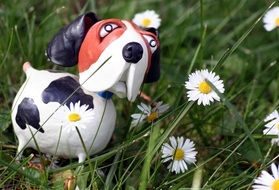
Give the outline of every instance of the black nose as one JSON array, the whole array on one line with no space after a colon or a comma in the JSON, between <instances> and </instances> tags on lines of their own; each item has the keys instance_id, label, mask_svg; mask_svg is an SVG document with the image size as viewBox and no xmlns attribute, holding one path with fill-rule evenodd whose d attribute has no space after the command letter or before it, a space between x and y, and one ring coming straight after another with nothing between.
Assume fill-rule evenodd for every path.
<instances>
[{"instance_id":1,"label":"black nose","mask_svg":"<svg viewBox=\"0 0 279 190\"><path fill-rule=\"evenodd\" d=\"M123 58L129 63L137 63L142 57L143 53L143 49L141 45L139 43L135 42L131 42L127 44L126 44L123 49L122 52Z\"/></svg>"}]
</instances>

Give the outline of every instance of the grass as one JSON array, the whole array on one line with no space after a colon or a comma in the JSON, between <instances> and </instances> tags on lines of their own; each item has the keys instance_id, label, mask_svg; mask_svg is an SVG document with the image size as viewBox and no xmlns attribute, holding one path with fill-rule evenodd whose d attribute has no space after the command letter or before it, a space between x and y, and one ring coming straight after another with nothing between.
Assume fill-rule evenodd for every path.
<instances>
[{"instance_id":1,"label":"grass","mask_svg":"<svg viewBox=\"0 0 279 190\"><path fill-rule=\"evenodd\" d=\"M73 182L77 183L81 189L188 189L192 187L204 189L250 189L254 179L259 175L260 171L269 167L270 163L278 161L278 148L270 143L271 137L262 134L264 117L279 106L279 72L278 59L279 31L266 32L263 28L261 17L272 4L272 1L259 1L255 2L246 0L235 1L225 0L216 1L212 0L166 1L153 0L131 1L127 0L113 1L80 1L52 0L41 2L33 0L26 1L12 0L5 0L0 3L0 148L0 189L62 189ZM44 69L53 68L75 73L75 68L58 68L47 62L44 53L47 44L55 33L63 26L85 11L95 11L101 19L113 17L131 19L133 15L147 9L154 9L163 18L160 30L161 64L161 80L154 85L144 85L143 91L155 101L162 100L171 106L168 112L153 124L147 124L129 131L131 119L130 115L138 111L136 107L142 100L138 98L133 104L125 100L113 99L117 109L117 122L113 140L105 150L88 158L84 164L78 164L76 160L69 160L62 168L38 170L28 166L33 150L26 150L23 158L19 163L14 160L17 144L17 140L13 132L10 116L13 98L26 78L22 70L22 63L29 60L35 68ZM224 81L226 92L220 95L221 101L205 107L187 101L184 83L189 73L204 68L215 71ZM171 135L188 137L195 142L198 153L196 166L192 164L186 173L176 175L168 171L166 164L161 163L161 146Z\"/></svg>"}]
</instances>

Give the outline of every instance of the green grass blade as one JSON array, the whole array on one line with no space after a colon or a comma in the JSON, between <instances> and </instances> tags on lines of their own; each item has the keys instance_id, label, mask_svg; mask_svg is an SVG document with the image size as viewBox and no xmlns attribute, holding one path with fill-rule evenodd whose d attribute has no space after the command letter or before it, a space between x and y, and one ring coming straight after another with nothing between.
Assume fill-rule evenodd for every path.
<instances>
[{"instance_id":1,"label":"green grass blade","mask_svg":"<svg viewBox=\"0 0 279 190\"><path fill-rule=\"evenodd\" d=\"M236 43L233 44L232 48L231 48L223 54L222 58L220 59L214 67L213 70L215 70L222 66L226 60L240 45L248 36L253 30L258 23L260 22L266 11L272 7L275 3L274 1L266 10L265 12L260 15L261 16L257 18L257 19L248 29L236 42Z\"/></svg>"},{"instance_id":2,"label":"green grass blade","mask_svg":"<svg viewBox=\"0 0 279 190\"><path fill-rule=\"evenodd\" d=\"M150 176L150 174L151 160L152 160L154 156L152 153L152 151L156 145L156 141L160 133L160 128L152 125L151 128L151 132L149 140L148 148L147 149L144 164L141 173L140 181L139 190L144 190L147 188L148 180Z\"/></svg>"}]
</instances>

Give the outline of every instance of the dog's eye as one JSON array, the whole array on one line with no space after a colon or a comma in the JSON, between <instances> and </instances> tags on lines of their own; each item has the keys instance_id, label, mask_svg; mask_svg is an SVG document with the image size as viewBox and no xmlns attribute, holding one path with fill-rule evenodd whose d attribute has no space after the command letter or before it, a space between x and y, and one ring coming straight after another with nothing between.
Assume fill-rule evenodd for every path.
<instances>
[{"instance_id":1,"label":"dog's eye","mask_svg":"<svg viewBox=\"0 0 279 190\"><path fill-rule=\"evenodd\" d=\"M144 35L144 36L148 43L151 49L152 54L157 48L157 42L152 36Z\"/></svg>"},{"instance_id":2,"label":"dog's eye","mask_svg":"<svg viewBox=\"0 0 279 190\"><path fill-rule=\"evenodd\" d=\"M117 25L112 23L109 23L105 25L101 28L100 33L100 37L102 37L102 38L109 34L111 32L116 28L119 27Z\"/></svg>"}]
</instances>

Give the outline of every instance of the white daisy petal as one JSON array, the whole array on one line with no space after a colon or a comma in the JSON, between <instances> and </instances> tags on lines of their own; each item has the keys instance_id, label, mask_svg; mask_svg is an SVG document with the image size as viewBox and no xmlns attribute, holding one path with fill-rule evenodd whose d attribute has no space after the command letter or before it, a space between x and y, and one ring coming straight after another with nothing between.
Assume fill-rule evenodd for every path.
<instances>
[{"instance_id":1,"label":"white daisy petal","mask_svg":"<svg viewBox=\"0 0 279 190\"><path fill-rule=\"evenodd\" d=\"M173 171L177 174L181 173L180 172L180 169L177 161L174 161L174 163L173 170L171 171Z\"/></svg>"},{"instance_id":2,"label":"white daisy petal","mask_svg":"<svg viewBox=\"0 0 279 190\"><path fill-rule=\"evenodd\" d=\"M182 173L184 173L186 171L183 164L185 162L179 162L179 167Z\"/></svg>"},{"instance_id":3,"label":"white daisy petal","mask_svg":"<svg viewBox=\"0 0 279 190\"><path fill-rule=\"evenodd\" d=\"M152 108L152 112L157 112L158 113L158 117L168 110L169 109L169 105L167 104L163 104L163 102L161 101L157 103L156 103L154 107Z\"/></svg>"},{"instance_id":4,"label":"white daisy petal","mask_svg":"<svg viewBox=\"0 0 279 190\"><path fill-rule=\"evenodd\" d=\"M278 179L279 178L278 175L278 171L276 165L274 163L271 165L272 173L275 179Z\"/></svg>"},{"instance_id":5,"label":"white daisy petal","mask_svg":"<svg viewBox=\"0 0 279 190\"><path fill-rule=\"evenodd\" d=\"M275 120L272 120L264 125L266 126L264 127L272 129L277 128L277 125L279 122L277 119L273 119Z\"/></svg>"},{"instance_id":6,"label":"white daisy petal","mask_svg":"<svg viewBox=\"0 0 279 190\"><path fill-rule=\"evenodd\" d=\"M254 185L251 187L255 190L270 190L270 187L266 187L261 185Z\"/></svg>"},{"instance_id":7,"label":"white daisy petal","mask_svg":"<svg viewBox=\"0 0 279 190\"><path fill-rule=\"evenodd\" d=\"M178 137L177 139L178 143L177 147L182 147L184 143L184 138L182 137Z\"/></svg>"},{"instance_id":8,"label":"white daisy petal","mask_svg":"<svg viewBox=\"0 0 279 190\"><path fill-rule=\"evenodd\" d=\"M167 104L163 104L165 105L160 105L162 106L158 107L158 113L161 114L165 112L169 109L169 105Z\"/></svg>"},{"instance_id":9,"label":"white daisy petal","mask_svg":"<svg viewBox=\"0 0 279 190\"><path fill-rule=\"evenodd\" d=\"M163 106L163 101L160 101L156 103L156 107L159 108L162 104Z\"/></svg>"},{"instance_id":10,"label":"white daisy petal","mask_svg":"<svg viewBox=\"0 0 279 190\"><path fill-rule=\"evenodd\" d=\"M277 136L271 139L271 143L274 144L278 144L279 142L279 115L277 110L275 110L265 118L264 121L267 122L264 126L265 126L265 130L264 128L263 133L265 135L277 135Z\"/></svg>"},{"instance_id":11,"label":"white daisy petal","mask_svg":"<svg viewBox=\"0 0 279 190\"><path fill-rule=\"evenodd\" d=\"M271 142L273 144L277 144L275 145L279 146L279 137L275 139L272 139Z\"/></svg>"},{"instance_id":12,"label":"white daisy petal","mask_svg":"<svg viewBox=\"0 0 279 190\"><path fill-rule=\"evenodd\" d=\"M165 157L167 158L163 158L162 162L165 163L163 162L168 162L168 161L173 159L170 157Z\"/></svg>"},{"instance_id":13,"label":"white daisy petal","mask_svg":"<svg viewBox=\"0 0 279 190\"><path fill-rule=\"evenodd\" d=\"M279 118L279 115L277 110L275 110L265 118L264 121L267 122L267 121Z\"/></svg>"},{"instance_id":14,"label":"white daisy petal","mask_svg":"<svg viewBox=\"0 0 279 190\"><path fill-rule=\"evenodd\" d=\"M164 143L162 147L165 148L166 148L170 150L174 149L167 143Z\"/></svg>"},{"instance_id":15,"label":"white daisy petal","mask_svg":"<svg viewBox=\"0 0 279 190\"><path fill-rule=\"evenodd\" d=\"M173 136L169 138L171 145L174 149L177 147L177 141L174 136Z\"/></svg>"},{"instance_id":16,"label":"white daisy petal","mask_svg":"<svg viewBox=\"0 0 279 190\"><path fill-rule=\"evenodd\" d=\"M150 106L145 105L147 104L142 103L136 107L138 107L138 109L140 109L143 113L148 114L152 111L151 110Z\"/></svg>"},{"instance_id":17,"label":"white daisy petal","mask_svg":"<svg viewBox=\"0 0 279 190\"><path fill-rule=\"evenodd\" d=\"M198 99L198 97L196 96L198 96L200 92L199 91L195 89L196 90L188 91L187 93L189 98L193 99L194 101Z\"/></svg>"},{"instance_id":18,"label":"white daisy petal","mask_svg":"<svg viewBox=\"0 0 279 190\"><path fill-rule=\"evenodd\" d=\"M131 117L134 119L138 119L142 117L143 115L144 114L137 113L136 114L132 114Z\"/></svg>"},{"instance_id":19,"label":"white daisy petal","mask_svg":"<svg viewBox=\"0 0 279 190\"><path fill-rule=\"evenodd\" d=\"M74 110L74 105L71 101L70 106L70 110Z\"/></svg>"},{"instance_id":20,"label":"white daisy petal","mask_svg":"<svg viewBox=\"0 0 279 190\"><path fill-rule=\"evenodd\" d=\"M187 166L186 162L183 161L182 163L183 167L185 170L185 171L188 170L188 166Z\"/></svg>"},{"instance_id":21,"label":"white daisy petal","mask_svg":"<svg viewBox=\"0 0 279 190\"><path fill-rule=\"evenodd\" d=\"M199 106L201 104L203 100L200 98L199 98L197 103L198 103Z\"/></svg>"}]
</instances>

